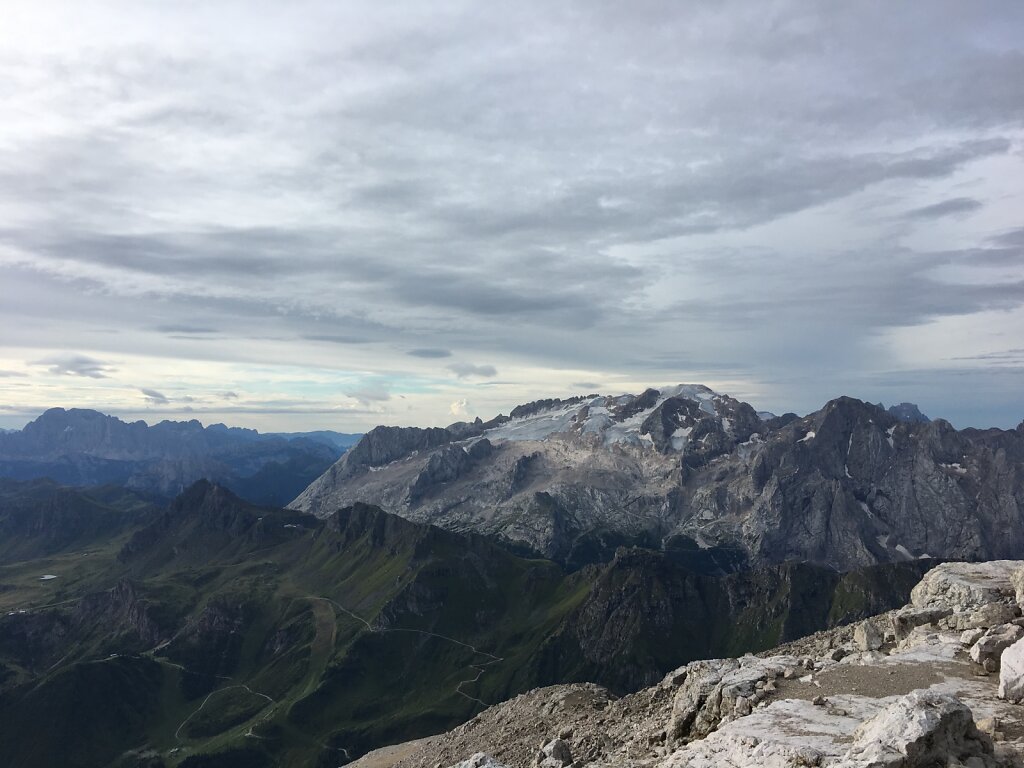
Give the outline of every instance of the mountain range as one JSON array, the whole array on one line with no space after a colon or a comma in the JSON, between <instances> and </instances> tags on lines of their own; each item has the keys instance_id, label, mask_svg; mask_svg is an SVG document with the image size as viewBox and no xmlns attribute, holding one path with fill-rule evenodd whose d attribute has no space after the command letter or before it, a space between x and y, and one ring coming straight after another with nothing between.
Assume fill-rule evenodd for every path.
<instances>
[{"instance_id":1,"label":"mountain range","mask_svg":"<svg viewBox=\"0 0 1024 768\"><path fill-rule=\"evenodd\" d=\"M683 385L631 395L542 400L517 407L507 416L431 429L379 427L371 431L288 506L319 515L361 500L404 517L459 531L475 531L573 567L606 560L622 544L694 552L728 570L800 560L844 570L871 564L927 557L969 559L1012 557L1024 548L1024 423L1015 430L954 429L947 421L926 419L911 403L888 409L843 396L804 417L758 413L751 405L698 385Z\"/></svg>"},{"instance_id":2,"label":"mountain range","mask_svg":"<svg viewBox=\"0 0 1024 768\"><path fill-rule=\"evenodd\" d=\"M516 407L509 415L429 429L381 426L358 438L332 433L273 435L196 423L131 424L91 411L52 409L21 431L0 435L0 492L0 764L21 767L212 768L284 765L338 766L385 745L434 734L473 719L488 706L543 685L596 682L618 695L642 689L688 661L755 652L904 605L917 581L939 560L1015 557L1024 543L1024 425L1014 430L958 430L906 403L888 409L844 396L805 416L770 414L699 385L680 385L629 395L542 400Z\"/></svg>"},{"instance_id":3,"label":"mountain range","mask_svg":"<svg viewBox=\"0 0 1024 768\"><path fill-rule=\"evenodd\" d=\"M327 431L292 434L261 434L254 430L216 424L205 427L196 420L184 422L164 421L149 427L143 420L129 423L93 410L52 408L18 431L0 434L0 476L15 479L48 478L67 485L84 486L114 484L167 501L197 480L206 478L223 484L255 503L284 504L334 462L359 436Z\"/></svg>"}]
</instances>

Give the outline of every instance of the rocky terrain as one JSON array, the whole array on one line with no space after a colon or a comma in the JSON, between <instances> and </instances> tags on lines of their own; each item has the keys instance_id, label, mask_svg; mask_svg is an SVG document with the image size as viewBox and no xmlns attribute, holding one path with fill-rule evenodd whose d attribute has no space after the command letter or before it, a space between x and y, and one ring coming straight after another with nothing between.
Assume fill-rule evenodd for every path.
<instances>
[{"instance_id":1,"label":"rocky terrain","mask_svg":"<svg viewBox=\"0 0 1024 768\"><path fill-rule=\"evenodd\" d=\"M402 516L452 529L483 533L574 567L608 559L618 546L628 544L704 553L705 566L720 573L749 565L804 560L843 569L914 558L985 559L1014 556L1024 545L1024 430L957 430L943 420L928 421L912 403L885 408L843 397L802 418L758 413L749 405L695 384L614 397L597 395L533 402L488 422L458 423L443 429L375 428L289 505L322 516L356 501L370 502Z\"/></svg>"},{"instance_id":2,"label":"rocky terrain","mask_svg":"<svg viewBox=\"0 0 1024 768\"><path fill-rule=\"evenodd\" d=\"M205 427L197 421L180 422L164 421L151 427L141 420L130 424L93 410L52 408L21 430L0 434L0 477L21 480L47 478L66 485L89 486L113 484L160 499L171 499L194 482L203 478L224 484L252 502L279 505L285 503L333 463L358 436L327 432L273 435L217 424Z\"/></svg>"},{"instance_id":3,"label":"rocky terrain","mask_svg":"<svg viewBox=\"0 0 1024 768\"><path fill-rule=\"evenodd\" d=\"M813 635L757 656L696 661L672 671L656 685L621 698L596 685L561 685L531 691L484 711L465 724L445 734L376 751L353 763L360 768L420 768L439 765L459 768L621 766L640 768L769 768L812 766L843 768L992 768L1024 765L1024 618L1024 561L1001 561L977 564L943 564L930 571L914 589L905 607L873 617L855 626Z\"/></svg>"}]
</instances>

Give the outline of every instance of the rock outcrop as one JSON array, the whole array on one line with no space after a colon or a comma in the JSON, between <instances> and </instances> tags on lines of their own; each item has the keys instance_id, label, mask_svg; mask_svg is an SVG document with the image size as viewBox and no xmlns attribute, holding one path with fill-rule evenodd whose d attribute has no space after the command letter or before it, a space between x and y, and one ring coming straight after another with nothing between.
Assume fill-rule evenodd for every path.
<instances>
[{"instance_id":1,"label":"rock outcrop","mask_svg":"<svg viewBox=\"0 0 1024 768\"><path fill-rule=\"evenodd\" d=\"M560 742L558 762L572 757L574 766L645 768L791 768L796 765L829 768L1004 768L1024 766L1024 708L1015 702L1024 696L1024 639L1002 650L1000 682L968 653L979 640L1022 629L1014 623L961 631L955 627L968 616L999 615L987 607L1007 604L1003 576L1021 563L1000 563L981 568L970 564L948 564L932 571L915 596L924 606L907 605L901 612L933 617L909 627L901 640L891 631L897 611L873 618L870 623L809 636L757 657L695 661L670 673L656 685L621 699L594 685L567 685L535 690L488 709L453 731L408 745L399 758L386 764L399 768L460 765L497 766L553 765L550 745ZM372 753L354 766L378 765Z\"/></svg>"},{"instance_id":2,"label":"rock outcrop","mask_svg":"<svg viewBox=\"0 0 1024 768\"><path fill-rule=\"evenodd\" d=\"M1000 662L999 698L1018 702L1024 699L1024 640L1019 640L1011 646L1003 651Z\"/></svg>"}]
</instances>

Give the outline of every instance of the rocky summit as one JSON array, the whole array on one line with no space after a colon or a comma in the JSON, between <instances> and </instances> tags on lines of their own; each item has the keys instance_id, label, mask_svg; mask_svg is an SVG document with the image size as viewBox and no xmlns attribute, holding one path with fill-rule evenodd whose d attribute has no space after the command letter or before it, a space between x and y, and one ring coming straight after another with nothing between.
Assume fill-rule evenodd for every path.
<instances>
[{"instance_id":1,"label":"rocky summit","mask_svg":"<svg viewBox=\"0 0 1024 768\"><path fill-rule=\"evenodd\" d=\"M595 395L532 402L493 419L430 429L377 427L296 498L290 506L322 516L357 501L368 502L405 517L451 529L481 532L574 567L607 559L622 543L705 553L710 567L726 570L747 565L803 560L842 569L914 558L983 559L1017 556L1024 546L1021 501L1024 497L1024 430L956 430L944 419L929 420L909 402L889 409L843 396L804 417L758 413L748 404L698 385L681 385L618 396Z\"/></svg>"},{"instance_id":2,"label":"rocky summit","mask_svg":"<svg viewBox=\"0 0 1024 768\"><path fill-rule=\"evenodd\" d=\"M992 768L1024 765L1024 670L1020 587L1024 585L1024 561L1002 561L977 565L956 563L940 565L926 575L903 608L871 617L858 625L815 634L757 656L696 661L672 671L654 686L621 698L596 685L563 685L537 689L483 711L467 723L442 735L378 750L353 764L359 768L418 768L441 765L462 768L613 766L636 768L791 768L798 765L837 768Z\"/></svg>"}]
</instances>

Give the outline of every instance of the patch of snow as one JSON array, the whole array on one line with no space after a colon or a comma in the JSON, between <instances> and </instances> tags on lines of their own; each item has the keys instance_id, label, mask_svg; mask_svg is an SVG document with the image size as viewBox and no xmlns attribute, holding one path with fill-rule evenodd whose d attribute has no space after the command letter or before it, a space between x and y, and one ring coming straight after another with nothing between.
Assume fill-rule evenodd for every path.
<instances>
[{"instance_id":1,"label":"patch of snow","mask_svg":"<svg viewBox=\"0 0 1024 768\"><path fill-rule=\"evenodd\" d=\"M45 581L52 580L58 578L58 576L57 575L49 574L45 574L47 575L43 575L38 579L41 581Z\"/></svg>"},{"instance_id":2,"label":"patch of snow","mask_svg":"<svg viewBox=\"0 0 1024 768\"><path fill-rule=\"evenodd\" d=\"M671 443L673 450L682 452L684 450L689 441L689 436L692 431L693 427L680 427L675 430L671 437Z\"/></svg>"},{"instance_id":3,"label":"patch of snow","mask_svg":"<svg viewBox=\"0 0 1024 768\"><path fill-rule=\"evenodd\" d=\"M807 442L814 439L816 436L816 431L809 431L797 442Z\"/></svg>"},{"instance_id":4,"label":"patch of snow","mask_svg":"<svg viewBox=\"0 0 1024 768\"><path fill-rule=\"evenodd\" d=\"M557 405L551 410L512 419L485 432L485 436L493 440L542 440L556 433L569 431L583 407L583 403L566 404Z\"/></svg>"},{"instance_id":5,"label":"patch of snow","mask_svg":"<svg viewBox=\"0 0 1024 768\"><path fill-rule=\"evenodd\" d=\"M895 424L888 429L886 433L888 442L890 447L894 447L894 443L893 434L896 428Z\"/></svg>"},{"instance_id":6,"label":"patch of snow","mask_svg":"<svg viewBox=\"0 0 1024 768\"><path fill-rule=\"evenodd\" d=\"M904 556L909 560L916 559L906 547L901 544L897 544L895 548L897 552Z\"/></svg>"},{"instance_id":7,"label":"patch of snow","mask_svg":"<svg viewBox=\"0 0 1024 768\"><path fill-rule=\"evenodd\" d=\"M747 461L754 451L755 447L763 443L763 441L760 434L755 432L750 437L750 439L736 446L736 450L737 454L742 460Z\"/></svg>"}]
</instances>

